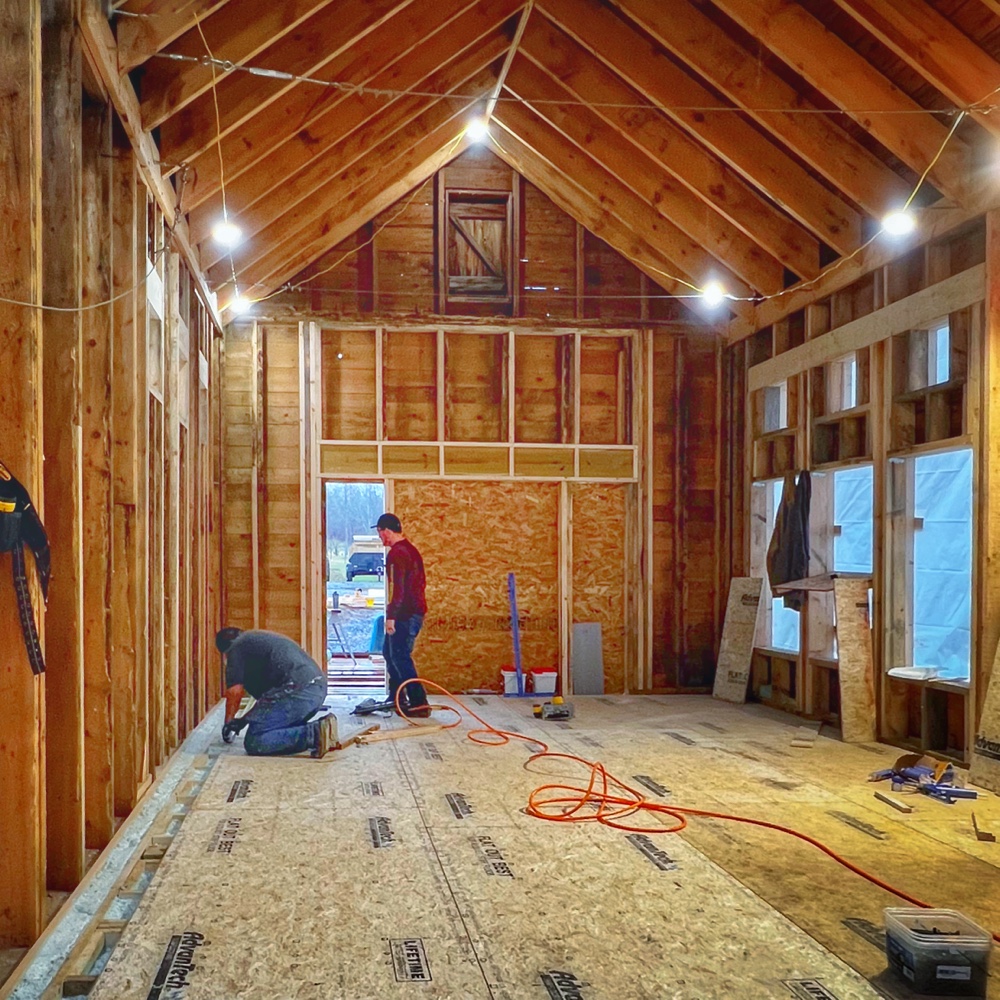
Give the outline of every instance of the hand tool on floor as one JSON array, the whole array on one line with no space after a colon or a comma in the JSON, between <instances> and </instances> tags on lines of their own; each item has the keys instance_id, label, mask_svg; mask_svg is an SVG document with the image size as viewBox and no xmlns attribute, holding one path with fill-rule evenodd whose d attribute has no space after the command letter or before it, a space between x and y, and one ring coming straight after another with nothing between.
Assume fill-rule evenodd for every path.
<instances>
[{"instance_id":1,"label":"hand tool on floor","mask_svg":"<svg viewBox=\"0 0 1000 1000\"><path fill-rule=\"evenodd\" d=\"M391 714L395 712L395 706L394 702L391 698L387 700L379 702L371 698L362 701L352 710L351 714L357 716L365 716L380 712Z\"/></svg>"},{"instance_id":2,"label":"hand tool on floor","mask_svg":"<svg viewBox=\"0 0 1000 1000\"><path fill-rule=\"evenodd\" d=\"M533 715L538 718L551 721L565 721L574 717L574 711L572 703L566 702L560 697L556 696L552 700L533 706Z\"/></svg>"}]
</instances>

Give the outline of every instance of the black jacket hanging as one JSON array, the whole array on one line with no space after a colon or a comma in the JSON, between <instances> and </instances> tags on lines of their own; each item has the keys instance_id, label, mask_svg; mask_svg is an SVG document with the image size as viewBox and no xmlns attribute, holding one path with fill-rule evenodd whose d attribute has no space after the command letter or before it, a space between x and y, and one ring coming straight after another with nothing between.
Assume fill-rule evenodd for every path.
<instances>
[{"instance_id":1,"label":"black jacket hanging","mask_svg":"<svg viewBox=\"0 0 1000 1000\"><path fill-rule=\"evenodd\" d=\"M27 491L0 461L0 552L10 552L12 556L12 571L22 633L32 671L36 674L44 673L45 666L37 632L24 560L24 545L30 547L34 556L43 598L47 600L50 571L50 554L47 536Z\"/></svg>"},{"instance_id":2,"label":"black jacket hanging","mask_svg":"<svg viewBox=\"0 0 1000 1000\"><path fill-rule=\"evenodd\" d=\"M767 552L767 571L771 588L790 581L803 579L809 575L809 515L811 495L811 480L809 471L804 470L799 473L797 483L794 474L790 472L785 475L780 505L776 515L774 529ZM794 591L784 595L784 606L798 611L803 607L804 591Z\"/></svg>"}]
</instances>

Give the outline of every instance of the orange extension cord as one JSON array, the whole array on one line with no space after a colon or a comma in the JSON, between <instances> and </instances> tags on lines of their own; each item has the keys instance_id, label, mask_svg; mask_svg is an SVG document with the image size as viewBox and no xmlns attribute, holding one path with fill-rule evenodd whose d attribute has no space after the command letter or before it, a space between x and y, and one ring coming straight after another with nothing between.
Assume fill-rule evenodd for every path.
<instances>
[{"instance_id":1,"label":"orange extension cord","mask_svg":"<svg viewBox=\"0 0 1000 1000\"><path fill-rule=\"evenodd\" d=\"M815 838L783 825L743 816L667 805L652 801L608 772L603 765L572 754L554 753L540 740L521 734L498 729L481 718L455 695L437 683L421 678L404 681L396 693L396 709L400 711L400 694L408 684L418 683L439 693L457 703L461 710L450 705L434 706L455 713L455 721L441 726L445 729L455 728L461 724L464 712L481 724L482 728L470 730L466 735L472 742L486 746L503 746L515 739L543 748L525 761L524 767L543 758L567 760L580 765L590 772L586 788L560 784L545 784L531 792L525 812L535 818L555 822L594 822L623 831L647 834L678 833L687 826L687 815L725 820L757 826L793 836L811 845L848 870L897 897L921 908L934 908L931 904L900 890L843 857ZM673 825L637 826L624 822L627 818L641 812L667 816L673 821ZM1000 942L1000 934L991 931L993 940Z\"/></svg>"}]
</instances>

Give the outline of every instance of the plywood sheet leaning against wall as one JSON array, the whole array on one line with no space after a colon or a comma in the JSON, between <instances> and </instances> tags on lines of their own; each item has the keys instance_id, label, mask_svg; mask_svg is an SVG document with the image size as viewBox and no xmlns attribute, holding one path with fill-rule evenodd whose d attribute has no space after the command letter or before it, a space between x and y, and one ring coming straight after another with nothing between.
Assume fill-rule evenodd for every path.
<instances>
[{"instance_id":1,"label":"plywood sheet leaning against wall","mask_svg":"<svg viewBox=\"0 0 1000 1000\"><path fill-rule=\"evenodd\" d=\"M513 662L507 591L507 573L516 574L521 630L522 659L525 669L558 667L559 648L558 615L558 484L397 480L394 486L394 506L406 534L422 553L426 571L428 614L414 654L419 674L455 691L484 687L499 689L501 667Z\"/></svg>"},{"instance_id":2,"label":"plywood sheet leaning against wall","mask_svg":"<svg viewBox=\"0 0 1000 1000\"><path fill-rule=\"evenodd\" d=\"M600 622L602 629L605 692L620 693L626 691L625 642L625 591L627 514L626 485L586 483L573 485L571 489L572 515L572 619L573 623Z\"/></svg>"},{"instance_id":3,"label":"plywood sheet leaning against wall","mask_svg":"<svg viewBox=\"0 0 1000 1000\"><path fill-rule=\"evenodd\" d=\"M875 722L876 718L871 629L869 618L868 580L834 578L834 595L836 611L841 703L841 721L842 737L845 742L866 742L875 740Z\"/></svg>"},{"instance_id":4,"label":"plywood sheet leaning against wall","mask_svg":"<svg viewBox=\"0 0 1000 1000\"><path fill-rule=\"evenodd\" d=\"M1000 665L1000 647L998 647L980 721L976 731L970 770L970 780L975 784L1000 794Z\"/></svg>"},{"instance_id":5,"label":"plywood sheet leaning against wall","mask_svg":"<svg viewBox=\"0 0 1000 1000\"><path fill-rule=\"evenodd\" d=\"M731 582L725 616L713 693L713 697L738 704L745 703L764 584L762 578L748 577L736 577Z\"/></svg>"}]
</instances>

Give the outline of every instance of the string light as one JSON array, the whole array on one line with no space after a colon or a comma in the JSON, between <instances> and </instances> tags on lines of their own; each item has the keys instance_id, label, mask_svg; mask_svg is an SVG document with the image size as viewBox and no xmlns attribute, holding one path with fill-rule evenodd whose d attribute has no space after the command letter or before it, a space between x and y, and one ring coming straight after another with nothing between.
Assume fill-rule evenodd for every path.
<instances>
[{"instance_id":1,"label":"string light","mask_svg":"<svg viewBox=\"0 0 1000 1000\"><path fill-rule=\"evenodd\" d=\"M214 225L211 231L212 238L221 246L230 249L237 247L242 239L242 231L240 227L227 218L223 218Z\"/></svg>"},{"instance_id":2,"label":"string light","mask_svg":"<svg viewBox=\"0 0 1000 1000\"><path fill-rule=\"evenodd\" d=\"M908 235L916 229L916 220L913 214L907 209L899 209L891 212L884 217L881 224L883 231L890 235L899 237Z\"/></svg>"},{"instance_id":3,"label":"string light","mask_svg":"<svg viewBox=\"0 0 1000 1000\"><path fill-rule=\"evenodd\" d=\"M479 142L489 137L489 131L488 124L480 118L476 118L469 122L466 128L466 135L472 142Z\"/></svg>"},{"instance_id":4,"label":"string light","mask_svg":"<svg viewBox=\"0 0 1000 1000\"><path fill-rule=\"evenodd\" d=\"M722 303L727 296L724 287L718 281L709 281L701 290L701 297L705 304L710 308L715 308L722 304Z\"/></svg>"}]
</instances>

